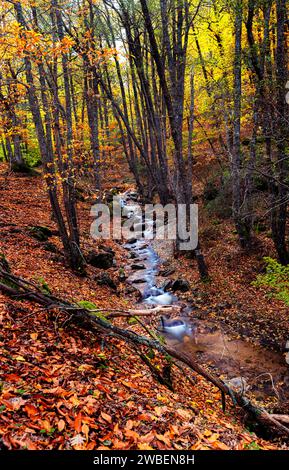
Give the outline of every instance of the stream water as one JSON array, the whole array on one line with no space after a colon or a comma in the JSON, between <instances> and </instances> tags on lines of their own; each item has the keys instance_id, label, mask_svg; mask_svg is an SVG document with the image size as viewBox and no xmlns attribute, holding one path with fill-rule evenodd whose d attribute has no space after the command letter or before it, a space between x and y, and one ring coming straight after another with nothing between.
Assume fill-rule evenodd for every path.
<instances>
[{"instance_id":1,"label":"stream water","mask_svg":"<svg viewBox=\"0 0 289 470\"><path fill-rule=\"evenodd\" d=\"M138 240L133 239L124 245L128 252L128 258L129 274L126 281L140 291L141 299L139 303L142 307L146 306L169 305L176 306L176 314L172 314L171 318L181 319L194 329L195 335L185 337L181 342L167 336L166 340L177 349L192 355L199 363L207 365L233 387L244 390L256 400L266 404L276 412L289 406L289 368L282 354L255 345L243 339L231 339L225 327L221 322L213 322L209 320L196 318L193 311L188 302L184 307L184 302L179 300L177 296L165 291L161 286L164 280L159 275L161 260L149 240L142 239ZM123 205L127 207L130 218L134 216L135 194L128 192L121 196ZM148 318L147 321L157 328L161 325L155 325L155 319ZM139 214L137 222L142 223L142 218ZM151 232L154 227L150 226L145 229ZM182 309L180 314L178 308L181 304Z\"/></svg>"}]
</instances>

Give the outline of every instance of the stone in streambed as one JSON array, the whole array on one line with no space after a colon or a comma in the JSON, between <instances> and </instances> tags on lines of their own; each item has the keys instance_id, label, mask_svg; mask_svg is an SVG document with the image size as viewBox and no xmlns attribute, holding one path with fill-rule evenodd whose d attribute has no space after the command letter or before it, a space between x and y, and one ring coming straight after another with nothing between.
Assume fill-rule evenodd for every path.
<instances>
[{"instance_id":1,"label":"stone in streambed","mask_svg":"<svg viewBox=\"0 0 289 470\"><path fill-rule=\"evenodd\" d=\"M132 284L140 284L148 282L145 280L147 279L141 278L136 278L138 279L134 279L132 282L131 280Z\"/></svg>"},{"instance_id":2,"label":"stone in streambed","mask_svg":"<svg viewBox=\"0 0 289 470\"><path fill-rule=\"evenodd\" d=\"M131 267L132 270L141 270L146 269L146 266L144 264L140 264L134 263L136 264L132 264Z\"/></svg>"},{"instance_id":3,"label":"stone in streambed","mask_svg":"<svg viewBox=\"0 0 289 470\"><path fill-rule=\"evenodd\" d=\"M136 243L137 241L137 239L135 238L132 238L128 239L126 243L131 245Z\"/></svg>"}]
</instances>

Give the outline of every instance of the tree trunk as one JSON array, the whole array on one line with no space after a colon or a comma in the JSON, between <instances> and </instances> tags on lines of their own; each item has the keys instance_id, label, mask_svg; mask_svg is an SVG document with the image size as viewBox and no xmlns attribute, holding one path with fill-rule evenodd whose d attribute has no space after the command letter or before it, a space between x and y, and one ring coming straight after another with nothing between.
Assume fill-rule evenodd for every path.
<instances>
[{"instance_id":1,"label":"tree trunk","mask_svg":"<svg viewBox=\"0 0 289 470\"><path fill-rule=\"evenodd\" d=\"M246 224L243 213L244 203L244 193L242 187L242 160L243 158L241 150L240 131L241 133L241 105L242 83L242 15L243 13L242 0L236 0L235 9L235 46L234 69L234 114L233 137L232 170L233 200L233 216L241 247L244 248L248 246L250 236L250 232L249 228Z\"/></svg>"},{"instance_id":2,"label":"tree trunk","mask_svg":"<svg viewBox=\"0 0 289 470\"><path fill-rule=\"evenodd\" d=\"M278 182L272 209L272 233L273 239L280 262L285 265L289 265L289 254L286 242L286 228L288 192L286 181L288 174L288 146L286 146L286 138L288 138L288 107L285 100L285 89L287 78L286 49L285 27L286 17L286 0L277 0L277 37L276 60L276 83L277 109L275 123L275 129L277 153L276 158L277 158L276 169Z\"/></svg>"}]
</instances>

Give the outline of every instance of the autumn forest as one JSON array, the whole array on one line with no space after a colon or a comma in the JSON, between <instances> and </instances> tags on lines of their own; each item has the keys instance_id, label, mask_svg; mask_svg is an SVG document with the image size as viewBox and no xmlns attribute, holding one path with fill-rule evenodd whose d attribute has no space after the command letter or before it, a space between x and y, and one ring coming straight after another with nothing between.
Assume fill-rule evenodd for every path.
<instances>
[{"instance_id":1,"label":"autumn forest","mask_svg":"<svg viewBox=\"0 0 289 470\"><path fill-rule=\"evenodd\" d=\"M288 53L289 33L288 2L280 0L0 0L0 254L0 450L85 450L109 459L110 451L174 451L174 456L184 459L200 450L288 450L289 442L289 93Z\"/></svg>"}]
</instances>

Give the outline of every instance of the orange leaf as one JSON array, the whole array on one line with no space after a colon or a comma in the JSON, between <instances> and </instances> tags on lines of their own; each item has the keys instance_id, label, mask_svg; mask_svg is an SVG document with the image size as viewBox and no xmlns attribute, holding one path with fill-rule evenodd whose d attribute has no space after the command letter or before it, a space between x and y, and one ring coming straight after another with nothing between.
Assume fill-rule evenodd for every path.
<instances>
[{"instance_id":1,"label":"orange leaf","mask_svg":"<svg viewBox=\"0 0 289 470\"><path fill-rule=\"evenodd\" d=\"M177 408L176 413L182 420L190 420L192 416L191 412L187 411L189 410L182 409L178 409Z\"/></svg>"},{"instance_id":2,"label":"orange leaf","mask_svg":"<svg viewBox=\"0 0 289 470\"><path fill-rule=\"evenodd\" d=\"M212 443L218 440L219 436L219 434L218 433L214 433L209 437L208 436L207 441L211 443Z\"/></svg>"},{"instance_id":3,"label":"orange leaf","mask_svg":"<svg viewBox=\"0 0 289 470\"><path fill-rule=\"evenodd\" d=\"M81 429L82 433L86 436L86 440L88 440L89 428L90 427L86 424L83 424Z\"/></svg>"},{"instance_id":4,"label":"orange leaf","mask_svg":"<svg viewBox=\"0 0 289 470\"><path fill-rule=\"evenodd\" d=\"M94 450L96 445L95 441L92 441L88 444L87 445L86 449L89 450Z\"/></svg>"},{"instance_id":5,"label":"orange leaf","mask_svg":"<svg viewBox=\"0 0 289 470\"><path fill-rule=\"evenodd\" d=\"M106 387L101 384L97 384L96 386L98 390L102 391L108 394L110 393L110 390Z\"/></svg>"},{"instance_id":6,"label":"orange leaf","mask_svg":"<svg viewBox=\"0 0 289 470\"><path fill-rule=\"evenodd\" d=\"M127 381L122 381L122 384L128 388L137 389L136 385L134 383Z\"/></svg>"},{"instance_id":7,"label":"orange leaf","mask_svg":"<svg viewBox=\"0 0 289 470\"><path fill-rule=\"evenodd\" d=\"M81 429L82 419L82 414L79 412L74 421L74 428L77 433L80 433Z\"/></svg>"},{"instance_id":8,"label":"orange leaf","mask_svg":"<svg viewBox=\"0 0 289 470\"><path fill-rule=\"evenodd\" d=\"M35 406L31 404L27 404L25 407L25 411L26 411L29 417L30 418L31 418L38 414L38 410Z\"/></svg>"},{"instance_id":9,"label":"orange leaf","mask_svg":"<svg viewBox=\"0 0 289 470\"><path fill-rule=\"evenodd\" d=\"M171 441L163 435L157 434L156 433L156 437L159 441L164 442L167 446L171 447Z\"/></svg>"},{"instance_id":10,"label":"orange leaf","mask_svg":"<svg viewBox=\"0 0 289 470\"><path fill-rule=\"evenodd\" d=\"M222 450L230 450L230 446L229 448L225 443L219 441L215 441L212 445L215 449Z\"/></svg>"},{"instance_id":11,"label":"orange leaf","mask_svg":"<svg viewBox=\"0 0 289 470\"><path fill-rule=\"evenodd\" d=\"M16 383L20 381L21 379L18 375L11 373L13 374L9 374L5 376L5 380L8 382L14 382Z\"/></svg>"},{"instance_id":12,"label":"orange leaf","mask_svg":"<svg viewBox=\"0 0 289 470\"><path fill-rule=\"evenodd\" d=\"M154 448L145 443L139 443L137 447L138 447L139 450L154 450Z\"/></svg>"},{"instance_id":13,"label":"orange leaf","mask_svg":"<svg viewBox=\"0 0 289 470\"><path fill-rule=\"evenodd\" d=\"M134 431L128 429L124 431L124 433L126 437L130 437L134 440L137 441L139 438L140 437L139 434Z\"/></svg>"},{"instance_id":14,"label":"orange leaf","mask_svg":"<svg viewBox=\"0 0 289 470\"><path fill-rule=\"evenodd\" d=\"M41 423L42 427L45 431L49 433L51 430L51 426L48 420L43 420Z\"/></svg>"},{"instance_id":15,"label":"orange leaf","mask_svg":"<svg viewBox=\"0 0 289 470\"><path fill-rule=\"evenodd\" d=\"M106 421L110 423L112 422L112 417L104 412L101 412L101 417Z\"/></svg>"}]
</instances>

